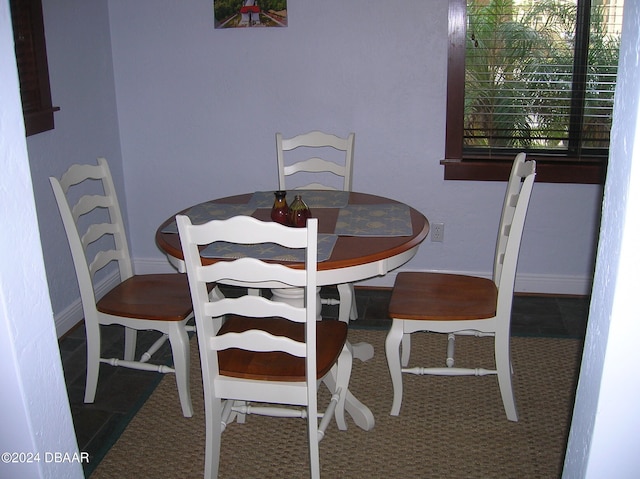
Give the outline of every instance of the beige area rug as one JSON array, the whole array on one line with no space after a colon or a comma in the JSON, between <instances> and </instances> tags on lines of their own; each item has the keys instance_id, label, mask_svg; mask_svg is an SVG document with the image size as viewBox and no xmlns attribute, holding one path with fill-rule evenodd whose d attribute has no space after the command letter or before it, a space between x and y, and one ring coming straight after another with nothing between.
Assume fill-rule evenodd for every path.
<instances>
[{"instance_id":1,"label":"beige area rug","mask_svg":"<svg viewBox=\"0 0 640 479\"><path fill-rule=\"evenodd\" d=\"M513 337L512 350L516 396L520 419L517 423L508 421L504 413L495 376L479 377L421 377L404 375L405 393L400 416L389 416L392 399L391 385L384 354L385 332L352 329L349 334L352 343L366 341L374 345L375 357L367 362L354 361L350 387L355 396L369 406L377 423L372 431L363 431L349 418L348 431L338 431L334 421L320 445L322 476L328 478L556 478L561 476L581 349L581 340ZM195 412L192 418L182 417L173 376L164 378L92 475L91 479L114 478L198 478L204 475L204 410L196 339L192 343L192 370L191 383ZM307 445L304 420L249 416L245 424L232 423L222 436L220 478L308 478ZM473 367L493 365L491 338L461 337L457 342L457 366L470 365L469 358L482 358ZM446 338L435 335L414 334L411 365L427 366L425 358L430 357L442 364L446 350Z\"/></svg>"}]
</instances>

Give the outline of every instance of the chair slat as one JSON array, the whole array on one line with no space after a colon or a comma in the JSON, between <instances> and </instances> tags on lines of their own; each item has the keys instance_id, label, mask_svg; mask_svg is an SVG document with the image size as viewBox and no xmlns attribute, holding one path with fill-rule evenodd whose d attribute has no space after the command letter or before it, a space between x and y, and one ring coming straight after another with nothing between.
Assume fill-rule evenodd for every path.
<instances>
[{"instance_id":1,"label":"chair slat","mask_svg":"<svg viewBox=\"0 0 640 479\"><path fill-rule=\"evenodd\" d=\"M280 264L267 263L256 258L241 258L231 261L224 261L213 264L211 267L198 268L197 274L200 280L208 282L215 282L233 278L238 281L249 283L253 282L276 281L283 283L283 285L296 286L305 286L306 274L304 270L296 270Z\"/></svg>"},{"instance_id":2,"label":"chair slat","mask_svg":"<svg viewBox=\"0 0 640 479\"><path fill-rule=\"evenodd\" d=\"M86 195L81 197L72 209L74 218L76 220L83 215L88 213L92 211L97 208L110 208L113 204L111 199L103 195Z\"/></svg>"},{"instance_id":3,"label":"chair slat","mask_svg":"<svg viewBox=\"0 0 640 479\"><path fill-rule=\"evenodd\" d=\"M241 333L228 333L210 338L210 345L211 349L218 351L234 348L241 348L246 350L259 352L278 351L288 353L298 357L305 357L307 353L306 343L296 341L288 337L279 336L275 336L263 330L249 330Z\"/></svg>"},{"instance_id":4,"label":"chair slat","mask_svg":"<svg viewBox=\"0 0 640 479\"><path fill-rule=\"evenodd\" d=\"M259 296L246 295L239 298L225 298L218 301L206 303L203 307L203 311L207 316L216 317L234 314L251 317L259 317L263 318L276 316L285 317L295 322L302 323L306 322L306 310L286 303L273 301Z\"/></svg>"},{"instance_id":5,"label":"chair slat","mask_svg":"<svg viewBox=\"0 0 640 479\"><path fill-rule=\"evenodd\" d=\"M82 237L82 243L85 248L89 245L106 235L110 235L112 236L121 232L118 226L111 223L100 223L98 224L93 224L88 227L85 233Z\"/></svg>"}]
</instances>

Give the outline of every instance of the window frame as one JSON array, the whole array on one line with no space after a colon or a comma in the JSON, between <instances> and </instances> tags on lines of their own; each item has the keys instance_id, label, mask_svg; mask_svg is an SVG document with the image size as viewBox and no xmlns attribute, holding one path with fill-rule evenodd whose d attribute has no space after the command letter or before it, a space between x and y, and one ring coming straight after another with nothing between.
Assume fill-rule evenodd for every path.
<instances>
[{"instance_id":1,"label":"window frame","mask_svg":"<svg viewBox=\"0 0 640 479\"><path fill-rule=\"evenodd\" d=\"M12 21L14 33L14 41L23 109L26 137L54 129L54 112L59 111L59 107L53 106L50 85L42 8L41 0L11 0L10 5L12 12ZM13 11L19 1L19 7L28 11L28 20L21 24L23 30L17 31L16 18ZM37 93L33 93L22 86L30 82L37 85ZM33 105L26 111L24 105ZM29 73L23 70L25 65Z\"/></svg>"},{"instance_id":2,"label":"window frame","mask_svg":"<svg viewBox=\"0 0 640 479\"><path fill-rule=\"evenodd\" d=\"M472 152L465 152L463 148L466 32L467 21L466 14L466 0L449 0L448 25L448 60L447 81L445 157L440 163L444 166L444 180L507 181L514 155L479 154ZM534 152L527 152L528 158L537 160L536 182L590 184L604 184L607 162L607 158L558 156Z\"/></svg>"}]
</instances>

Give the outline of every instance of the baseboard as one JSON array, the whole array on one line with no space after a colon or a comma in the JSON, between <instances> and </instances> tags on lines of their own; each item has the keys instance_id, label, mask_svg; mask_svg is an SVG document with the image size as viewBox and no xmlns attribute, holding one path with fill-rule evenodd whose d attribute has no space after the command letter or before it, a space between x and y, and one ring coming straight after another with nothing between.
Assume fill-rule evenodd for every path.
<instances>
[{"instance_id":1,"label":"baseboard","mask_svg":"<svg viewBox=\"0 0 640 479\"><path fill-rule=\"evenodd\" d=\"M538 275L530 274L532 275L523 274L516 277L515 293L532 293L587 296L591 294L592 284L592 277L564 276Z\"/></svg>"},{"instance_id":2,"label":"baseboard","mask_svg":"<svg viewBox=\"0 0 640 479\"><path fill-rule=\"evenodd\" d=\"M77 298L74 302L62 311L54 316L54 319L57 337L60 338L69 331L81 321L83 320L83 312L80 298Z\"/></svg>"},{"instance_id":3,"label":"baseboard","mask_svg":"<svg viewBox=\"0 0 640 479\"><path fill-rule=\"evenodd\" d=\"M57 337L60 338L85 318L80 297L79 297L62 311L54 316ZM100 297L114 287L119 282L119 272L116 270L97 284L96 291L97 297Z\"/></svg>"},{"instance_id":4,"label":"baseboard","mask_svg":"<svg viewBox=\"0 0 640 479\"><path fill-rule=\"evenodd\" d=\"M590 295L592 283L592 277L531 274L522 273L517 275L515 289L516 293L530 293L568 295ZM148 258L134 261L136 273L143 274L176 272L166 259L152 259ZM384 276L376 277L355 284L360 286L383 287L392 287L397 273L401 269L389 273ZM475 275L489 278L492 275L488 272L450 271L439 271L449 273Z\"/></svg>"},{"instance_id":5,"label":"baseboard","mask_svg":"<svg viewBox=\"0 0 640 479\"><path fill-rule=\"evenodd\" d=\"M136 274L152 274L175 273L176 269L171 265L167 259L163 258L153 259L155 258L148 258L142 259L133 260L133 264L134 270Z\"/></svg>"}]
</instances>

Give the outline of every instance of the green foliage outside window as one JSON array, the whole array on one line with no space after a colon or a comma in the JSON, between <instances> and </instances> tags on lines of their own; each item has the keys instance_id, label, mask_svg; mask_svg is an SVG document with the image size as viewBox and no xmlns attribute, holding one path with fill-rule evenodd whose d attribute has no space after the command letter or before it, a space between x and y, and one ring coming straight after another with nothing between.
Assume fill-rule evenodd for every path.
<instances>
[{"instance_id":1,"label":"green foliage outside window","mask_svg":"<svg viewBox=\"0 0 640 479\"><path fill-rule=\"evenodd\" d=\"M578 2L562 0L468 0L465 78L464 147L474 149L522 149L545 151L589 151L607 155L620 40L621 4L619 0L619 16L612 18L610 5L597 5L595 0L588 17L580 16ZM588 40L582 43L576 34L581 21L589 26ZM589 48L581 66L580 53L583 47Z\"/></svg>"}]
</instances>

